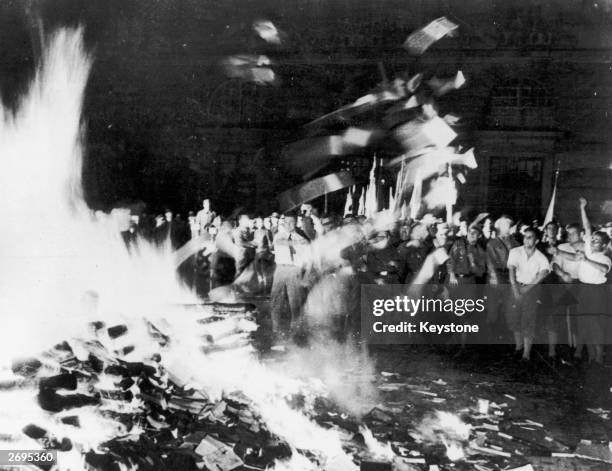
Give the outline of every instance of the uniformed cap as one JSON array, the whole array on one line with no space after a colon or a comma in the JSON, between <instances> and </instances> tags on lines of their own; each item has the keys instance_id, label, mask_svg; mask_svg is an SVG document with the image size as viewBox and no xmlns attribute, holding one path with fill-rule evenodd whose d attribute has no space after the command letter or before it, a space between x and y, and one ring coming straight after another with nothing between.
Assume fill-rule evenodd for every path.
<instances>
[{"instance_id":1,"label":"uniformed cap","mask_svg":"<svg viewBox=\"0 0 612 471\"><path fill-rule=\"evenodd\" d=\"M481 225L477 223L475 224L471 224L468 228L468 230L472 230L472 229L476 230L481 234L483 233L483 229Z\"/></svg>"},{"instance_id":2,"label":"uniformed cap","mask_svg":"<svg viewBox=\"0 0 612 471\"><path fill-rule=\"evenodd\" d=\"M431 213L427 213L422 217L421 221L423 224L430 225L440 222L441 222L441 219L437 218L432 214Z\"/></svg>"},{"instance_id":3,"label":"uniformed cap","mask_svg":"<svg viewBox=\"0 0 612 471\"><path fill-rule=\"evenodd\" d=\"M513 222L511 218L505 215L503 215L497 219L494 224L494 228L499 229L499 225L507 224L508 226L512 226Z\"/></svg>"}]
</instances>

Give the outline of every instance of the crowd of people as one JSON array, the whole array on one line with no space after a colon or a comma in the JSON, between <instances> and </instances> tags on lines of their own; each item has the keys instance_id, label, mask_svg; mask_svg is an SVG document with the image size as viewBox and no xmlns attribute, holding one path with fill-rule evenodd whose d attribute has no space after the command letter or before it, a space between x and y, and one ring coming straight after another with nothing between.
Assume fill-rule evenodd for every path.
<instances>
[{"instance_id":1,"label":"crowd of people","mask_svg":"<svg viewBox=\"0 0 612 471\"><path fill-rule=\"evenodd\" d=\"M339 290L333 296L344 300L330 315L340 318L336 325L345 335L359 330L359 288L360 284L427 286L426 295L445 298L487 295L487 312L477 321L486 332L488 343L504 343L504 337L513 341L517 360L530 361L533 342L547 343L549 360L566 364L588 361L603 364L606 341L612 338L612 319L607 308L612 248L610 241L612 225L608 224L595 230L587 217L586 200L581 199L578 204L583 220L564 225L552 220L539 229L536 222L520 224L504 214L494 220L487 215L472 222L462 220L449 224L428 214L419 220L390 218L383 225L364 216L321 214L311 205L305 204L296 212L285 214L273 213L266 217L241 214L226 220L214 213L209 200L204 200L201 211L192 212L185 222L168 212L143 233L158 241L169 237L176 248L193 238L210 242L182 265L181 270L200 295L205 297L219 287L233 285L245 296L270 295L272 330L277 333L295 330L302 323L309 293L321 282L331 283ZM559 360L558 349L559 344L567 344L573 351L573 360ZM459 342L463 347L467 341L463 337Z\"/></svg>"}]
</instances>

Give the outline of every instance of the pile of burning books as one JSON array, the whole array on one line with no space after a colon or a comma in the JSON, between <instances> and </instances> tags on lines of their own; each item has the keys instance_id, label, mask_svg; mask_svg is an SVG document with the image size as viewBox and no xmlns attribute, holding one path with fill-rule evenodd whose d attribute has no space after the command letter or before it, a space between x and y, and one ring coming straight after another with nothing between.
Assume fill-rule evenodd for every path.
<instances>
[{"instance_id":1,"label":"pile of burning books","mask_svg":"<svg viewBox=\"0 0 612 471\"><path fill-rule=\"evenodd\" d=\"M85 454L85 466L98 470L141 469L145 470L170 469L192 470L204 469L229 471L236 469L265 469L277 460L291 456L291 448L268 430L252 401L239 391L224 393L221 399L213 400L204 392L184 383L180 375L167 370L162 364L162 354L158 353L143 361L128 361L124 358L135 348L129 345L113 351L95 338L103 334L105 338L118 339L129 336L128 325L107 326L101 322L91 324L92 339L75 342L64 342L35 358L17 359L12 364L13 378L0 384L2 391L37 387L37 405L52 417L54 421L78 429L82 426L79 414L88 406L94 407L97 413L120 424L124 432L92 450L81 449L80 445L63 436L55 436L41 424L30 423L21 430L24 435L36 441L43 448L67 452L76 447ZM254 309L252 305L211 305L199 322L206 332L201 336L203 352L242 347L252 331ZM169 341L166 335L152 323L148 323L149 334L162 346ZM49 370L60 373L47 376Z\"/></svg>"}]
</instances>

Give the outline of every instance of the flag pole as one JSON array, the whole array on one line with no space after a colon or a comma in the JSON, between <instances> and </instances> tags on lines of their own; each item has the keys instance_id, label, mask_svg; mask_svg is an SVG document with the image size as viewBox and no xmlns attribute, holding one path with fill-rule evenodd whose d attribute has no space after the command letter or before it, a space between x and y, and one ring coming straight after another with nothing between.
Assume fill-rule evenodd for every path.
<instances>
[{"instance_id":1,"label":"flag pole","mask_svg":"<svg viewBox=\"0 0 612 471\"><path fill-rule=\"evenodd\" d=\"M556 196L558 180L560 168L560 159L558 162L557 168L555 172L555 177L554 181L553 190L551 194L551 198L547 210L541 229L543 229L547 224L553 220L554 216L554 208L556 200Z\"/></svg>"},{"instance_id":2,"label":"flag pole","mask_svg":"<svg viewBox=\"0 0 612 471\"><path fill-rule=\"evenodd\" d=\"M452 204L450 193L448 196L447 194L446 209L446 222L448 226L452 226L453 218L452 210L453 208L453 202ZM450 180L451 183L453 183L452 176L452 168L450 162L448 165L448 176Z\"/></svg>"}]
</instances>

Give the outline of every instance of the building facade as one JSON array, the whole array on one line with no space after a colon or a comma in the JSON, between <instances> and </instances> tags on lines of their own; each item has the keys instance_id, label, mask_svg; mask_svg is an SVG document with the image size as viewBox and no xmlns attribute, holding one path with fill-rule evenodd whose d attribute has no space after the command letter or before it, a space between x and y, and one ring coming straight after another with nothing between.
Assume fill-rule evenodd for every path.
<instances>
[{"instance_id":1,"label":"building facade","mask_svg":"<svg viewBox=\"0 0 612 471\"><path fill-rule=\"evenodd\" d=\"M489 210L495 214L509 213L526 220L540 217L546 212L556 177L558 187L556 212L564 223L578 219L578 196L584 196L591 201L590 211L598 221L612 219L612 165L610 116L612 100L612 25L608 10L590 3L560 1L474 2L411 2L409 16L405 2L370 2L361 9L352 8L347 2L303 2L303 13L319 18L318 29L294 31L304 43L284 58L283 68L296 74L290 77L291 86L284 90L286 96L278 101L278 89L254 89L249 96L225 84L212 95L209 110L223 107L233 113L236 126L246 123L250 126L276 109L280 116L285 112L286 123L300 124L332 110L364 94L381 80L378 63L382 63L389 76L405 71L443 75L462 70L468 81L465 87L443 99L439 106L462 117L461 138L476 146L479 168L471 173L461 191L460 203L475 211ZM399 47L409 32L441 14L460 24L459 37L442 40L420 57L410 57ZM280 137L270 130L265 131L272 141ZM273 117L264 128L275 128ZM224 100L236 100L233 104L221 105ZM266 104L266 93L275 105ZM227 91L217 95L226 85ZM290 11L285 19L290 23Z\"/></svg>"},{"instance_id":2,"label":"building facade","mask_svg":"<svg viewBox=\"0 0 612 471\"><path fill-rule=\"evenodd\" d=\"M479 168L469 173L460 191L460 205L475 211L509 212L524 218L540 217L547 207L556 173L559 168L557 209L565 221L578 218L577 197L582 194L592 202L591 211L598 220L612 219L611 173L612 23L608 3L579 0L233 0L222 2L207 0L160 1L126 0L112 7L104 0L79 1L64 0L60 9L46 2L30 1L25 10L14 2L0 7L8 26L2 29L5 47L0 50L0 80L5 100L21 91L39 52L38 39L68 19L86 24L86 35L95 59L85 105L88 147L84 180L92 201L103 204L122 198L144 198L156 206L194 207L206 195L223 202L228 209L238 204L263 210L275 206L274 196L301 180L282 162L281 146L306 135L302 125L363 95L382 81L381 65L389 79L407 71L443 76L462 70L468 81L465 87L440 99L441 114L450 111L463 118L458 131L463 145L475 145ZM258 86L225 77L220 62L232 54L268 55L281 82L275 86ZM443 14L460 26L457 37L442 39L420 57L411 57L401 46L408 34ZM252 21L262 17L271 19L285 34L282 46L267 45L252 32ZM359 172L367 171L369 159L361 157L353 166Z\"/></svg>"}]
</instances>

